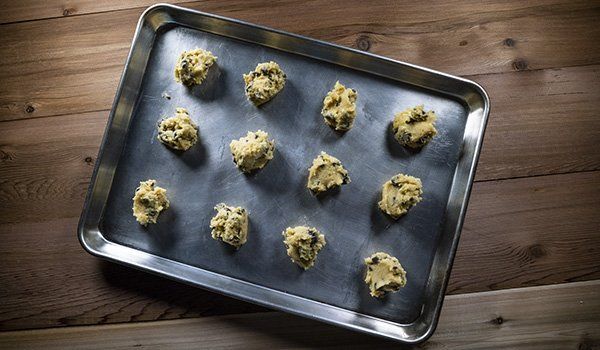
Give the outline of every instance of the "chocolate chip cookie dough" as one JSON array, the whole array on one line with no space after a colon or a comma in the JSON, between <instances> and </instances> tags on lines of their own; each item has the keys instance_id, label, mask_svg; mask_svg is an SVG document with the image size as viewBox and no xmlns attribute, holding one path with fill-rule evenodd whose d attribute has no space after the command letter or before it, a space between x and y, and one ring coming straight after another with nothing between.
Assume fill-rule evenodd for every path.
<instances>
[{"instance_id":1,"label":"chocolate chip cookie dough","mask_svg":"<svg viewBox=\"0 0 600 350\"><path fill-rule=\"evenodd\" d=\"M297 226L292 228L288 227L283 233L285 246L289 257L295 263L306 270L314 265L318 252L326 245L325 236L319 232L316 228L311 228L304 226Z\"/></svg>"},{"instance_id":2,"label":"chocolate chip cookie dough","mask_svg":"<svg viewBox=\"0 0 600 350\"><path fill-rule=\"evenodd\" d=\"M338 81L337 81L334 87L327 95L324 100L321 114L323 115L325 123L338 131L346 131L352 128L356 115L356 106L357 92L353 89L347 88Z\"/></svg>"},{"instance_id":3,"label":"chocolate chip cookie dough","mask_svg":"<svg viewBox=\"0 0 600 350\"><path fill-rule=\"evenodd\" d=\"M228 206L224 203L220 203L215 206L217 213L211 220L210 225L212 238L216 240L220 240L237 248L246 243L248 231L248 216L247 212L244 208Z\"/></svg>"},{"instance_id":4,"label":"chocolate chip cookie dough","mask_svg":"<svg viewBox=\"0 0 600 350\"><path fill-rule=\"evenodd\" d=\"M396 220L407 213L409 209L421 201L422 189L421 179L402 174L397 174L384 184L382 188L382 198L378 204L381 210Z\"/></svg>"},{"instance_id":5,"label":"chocolate chip cookie dough","mask_svg":"<svg viewBox=\"0 0 600 350\"><path fill-rule=\"evenodd\" d=\"M243 75L243 77L245 84L245 91L247 98L257 106L267 102L283 89L286 81L286 76L279 66L276 62L272 61L258 64L255 70Z\"/></svg>"},{"instance_id":6,"label":"chocolate chip cookie dough","mask_svg":"<svg viewBox=\"0 0 600 350\"><path fill-rule=\"evenodd\" d=\"M205 79L209 70L218 59L211 53L212 52L197 48L196 49L182 52L179 57L174 72L176 81L190 87L201 84Z\"/></svg>"},{"instance_id":7,"label":"chocolate chip cookie dough","mask_svg":"<svg viewBox=\"0 0 600 350\"><path fill-rule=\"evenodd\" d=\"M347 184L351 181L347 170L344 168L339 159L329 155L322 151L313 161L312 165L309 169L309 172L307 188L311 190L313 193L318 194L332 188Z\"/></svg>"},{"instance_id":8,"label":"chocolate chip cookie dough","mask_svg":"<svg viewBox=\"0 0 600 350\"><path fill-rule=\"evenodd\" d=\"M234 162L239 169L245 173L249 173L255 170L263 168L273 157L274 149L274 140L268 140L269 134L261 130L257 130L256 132L248 132L246 136L239 139L231 141L230 148Z\"/></svg>"},{"instance_id":9,"label":"chocolate chip cookie dough","mask_svg":"<svg viewBox=\"0 0 600 350\"><path fill-rule=\"evenodd\" d=\"M135 194L133 198L133 214L136 219L141 225L145 226L149 223L156 224L158 216L161 212L169 207L170 203L166 195L166 190L156 185L156 181L151 179L140 183L139 187L135 190Z\"/></svg>"},{"instance_id":10,"label":"chocolate chip cookie dough","mask_svg":"<svg viewBox=\"0 0 600 350\"><path fill-rule=\"evenodd\" d=\"M177 107L175 116L161 120L158 125L158 140L169 147L174 149L183 151L187 150L197 142L198 138L198 132L197 127L191 119L186 109Z\"/></svg>"},{"instance_id":11,"label":"chocolate chip cookie dough","mask_svg":"<svg viewBox=\"0 0 600 350\"><path fill-rule=\"evenodd\" d=\"M367 267L367 271L365 279L366 284L369 286L371 296L379 298L383 297L387 292L395 292L406 285L406 272L401 265L397 258L393 257L386 253L378 252L364 260Z\"/></svg>"},{"instance_id":12,"label":"chocolate chip cookie dough","mask_svg":"<svg viewBox=\"0 0 600 350\"><path fill-rule=\"evenodd\" d=\"M430 141L437 133L437 131L434 125L437 117L434 111L425 112L423 104L413 108L409 108L397 114L393 120L392 127L395 139L402 145L415 149L422 147Z\"/></svg>"}]
</instances>

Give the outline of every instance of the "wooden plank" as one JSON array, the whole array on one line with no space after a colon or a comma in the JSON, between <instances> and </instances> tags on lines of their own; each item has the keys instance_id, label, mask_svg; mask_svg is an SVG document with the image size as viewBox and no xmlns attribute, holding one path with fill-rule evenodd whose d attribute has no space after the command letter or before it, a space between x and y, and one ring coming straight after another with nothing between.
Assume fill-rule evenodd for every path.
<instances>
[{"instance_id":1,"label":"wooden plank","mask_svg":"<svg viewBox=\"0 0 600 350\"><path fill-rule=\"evenodd\" d=\"M596 140L600 139L600 119L596 116L600 105L600 65L528 72L499 74L476 77L495 96L476 178L482 180L600 169L600 154L596 148ZM5 122L1 123L0 134L0 199L11 206L0 206L0 223L34 221L44 221L53 218L77 216L80 212L109 111L102 111L73 115Z\"/></svg>"},{"instance_id":2,"label":"wooden plank","mask_svg":"<svg viewBox=\"0 0 600 350\"><path fill-rule=\"evenodd\" d=\"M36 222L0 225L0 283L0 330L154 320L255 311L257 307L103 261L88 255L79 245L76 236L77 217ZM449 292L453 294L581 280L600 279L600 266L597 259L600 254L600 215L600 171L592 172L476 183L449 285Z\"/></svg>"},{"instance_id":3,"label":"wooden plank","mask_svg":"<svg viewBox=\"0 0 600 350\"><path fill-rule=\"evenodd\" d=\"M476 180L484 180L594 170L600 169L600 153L597 149L597 143L600 138L600 119L597 114L600 109L600 65L592 66L544 70L503 74L494 74L472 77L487 89L491 100L491 110L477 171Z\"/></svg>"},{"instance_id":4,"label":"wooden plank","mask_svg":"<svg viewBox=\"0 0 600 350\"><path fill-rule=\"evenodd\" d=\"M417 347L421 349L593 349L600 347L600 281L587 282L452 296L446 298L437 331L429 341ZM242 348L246 349L287 348L367 349L387 347L399 347L397 343L286 314L273 312L253 314L125 324L9 332L0 332L0 346L4 349L43 349L47 350L68 348L87 349L150 349L166 347L170 349L205 349Z\"/></svg>"},{"instance_id":5,"label":"wooden plank","mask_svg":"<svg viewBox=\"0 0 600 350\"><path fill-rule=\"evenodd\" d=\"M600 171L525 178L500 181L479 182L474 185L449 286L448 293L460 293L539 285L600 278L600 215Z\"/></svg>"},{"instance_id":6,"label":"wooden plank","mask_svg":"<svg viewBox=\"0 0 600 350\"><path fill-rule=\"evenodd\" d=\"M9 243L0 245L0 286L0 330L38 328L59 326L143 321L265 311L260 307L119 265L98 259L86 253L79 244L76 235L77 218L67 218L38 223L0 226L0 239Z\"/></svg>"},{"instance_id":7,"label":"wooden plank","mask_svg":"<svg viewBox=\"0 0 600 350\"><path fill-rule=\"evenodd\" d=\"M125 1L119 0L47 0L43 1L33 0L20 0L18 1L0 1L0 24L15 22L80 15L141 7L147 7L156 3L154 0L129 0ZM170 0L166 0L161 3L176 3L183 4L190 0L180 0L176 1Z\"/></svg>"},{"instance_id":8,"label":"wooden plank","mask_svg":"<svg viewBox=\"0 0 600 350\"><path fill-rule=\"evenodd\" d=\"M564 4L553 0L532 3L519 1L490 3L475 6L459 1L442 1L422 3L369 2L356 1L341 7L329 1L263 3L255 0L246 2L194 2L186 6L269 26L356 48L458 74L476 74L592 64L600 62L600 28L594 24L600 13L598 2L575 1ZM135 9L2 25L3 42L0 51L0 120L6 120L76 113L106 109L110 107L138 17L143 9ZM319 17L313 11L298 10L319 8Z\"/></svg>"},{"instance_id":9,"label":"wooden plank","mask_svg":"<svg viewBox=\"0 0 600 350\"><path fill-rule=\"evenodd\" d=\"M89 183L108 115L107 111L76 115L8 122L3 123L0 132L0 202L11 204L7 206L0 206L0 222L27 222L44 221L50 218L75 217L81 209Z\"/></svg>"}]
</instances>

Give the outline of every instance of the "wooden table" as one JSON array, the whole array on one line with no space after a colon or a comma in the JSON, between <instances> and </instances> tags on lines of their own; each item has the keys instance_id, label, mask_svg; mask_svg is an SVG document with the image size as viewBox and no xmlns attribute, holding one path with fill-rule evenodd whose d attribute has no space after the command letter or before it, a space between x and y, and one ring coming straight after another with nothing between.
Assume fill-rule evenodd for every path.
<instances>
[{"instance_id":1,"label":"wooden table","mask_svg":"<svg viewBox=\"0 0 600 350\"><path fill-rule=\"evenodd\" d=\"M234 1L185 2L185 6L289 31L464 76L481 83L491 95L492 109L471 200L437 333L422 348L465 348L600 349L600 1L465 1L443 0L431 2L353 1L335 4L329 1ZM76 226L111 104L138 18L150 0L47 0L3 1L0 7L0 290L0 348L88 349L103 348L268 348L339 347L378 348L397 345L387 341L273 311L106 262L86 254L76 239Z\"/></svg>"}]
</instances>

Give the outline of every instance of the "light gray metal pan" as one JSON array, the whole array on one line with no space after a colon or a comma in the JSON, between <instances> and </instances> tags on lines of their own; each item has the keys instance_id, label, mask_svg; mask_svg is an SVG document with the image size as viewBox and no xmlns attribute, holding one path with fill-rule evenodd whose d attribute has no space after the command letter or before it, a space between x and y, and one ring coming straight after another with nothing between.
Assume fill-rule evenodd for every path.
<instances>
[{"instance_id":1,"label":"light gray metal pan","mask_svg":"<svg viewBox=\"0 0 600 350\"><path fill-rule=\"evenodd\" d=\"M357 330L410 343L421 342L434 332L462 225L490 105L484 90L473 82L417 66L291 34L201 12L163 4L150 7L140 19L107 126L78 229L79 238L84 248L94 255L254 303ZM438 135L419 152L408 152L393 139L389 126L395 112L419 104L436 111ZM378 301L370 296L364 281L364 258L380 250L398 257L408 274L407 287ZM423 201L397 222L388 218L376 206L382 184L398 172L420 177L424 187ZM229 142L259 128L268 132L276 141L275 157L264 169L249 177L234 168L228 148ZM214 205L220 202L247 207L250 214L249 241L238 252L210 237L209 223ZM313 268L305 272L290 262L286 255L281 234L286 227L302 224L314 225L326 235L327 243ZM341 136L322 122L320 111L324 97L337 80L358 91L357 118L353 129ZM257 63L271 60L278 62L289 78L284 89L271 101L258 108L245 100L242 74L253 70ZM305 188L308 167L321 150L338 157L349 171L352 182L335 193L317 199ZM200 143L181 155L171 151L157 141L156 121L174 113L176 107L185 107L199 126ZM218 57L218 68L204 84L191 91L173 80L173 69L179 52L197 47L208 49ZM158 223L145 229L134 220L131 209L133 193L140 180L154 179L167 190L172 206L160 216Z\"/></svg>"}]
</instances>

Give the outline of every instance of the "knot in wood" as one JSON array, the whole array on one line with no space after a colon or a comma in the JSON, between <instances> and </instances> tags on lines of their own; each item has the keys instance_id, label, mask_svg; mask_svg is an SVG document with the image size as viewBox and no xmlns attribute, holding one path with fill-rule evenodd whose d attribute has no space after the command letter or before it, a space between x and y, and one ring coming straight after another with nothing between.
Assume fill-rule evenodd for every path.
<instances>
[{"instance_id":1,"label":"knot in wood","mask_svg":"<svg viewBox=\"0 0 600 350\"><path fill-rule=\"evenodd\" d=\"M518 58L519 59L514 60L512 64L513 69L517 71L521 71L526 70L528 69L528 65L526 60Z\"/></svg>"},{"instance_id":2,"label":"knot in wood","mask_svg":"<svg viewBox=\"0 0 600 350\"><path fill-rule=\"evenodd\" d=\"M369 50L371 46L371 42L368 36L362 35L358 37L356 41L356 45L359 50L365 51L369 51Z\"/></svg>"}]
</instances>

